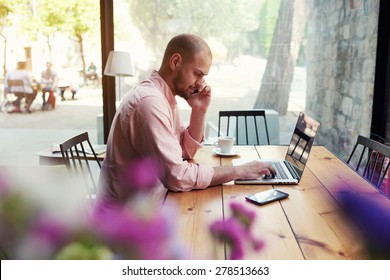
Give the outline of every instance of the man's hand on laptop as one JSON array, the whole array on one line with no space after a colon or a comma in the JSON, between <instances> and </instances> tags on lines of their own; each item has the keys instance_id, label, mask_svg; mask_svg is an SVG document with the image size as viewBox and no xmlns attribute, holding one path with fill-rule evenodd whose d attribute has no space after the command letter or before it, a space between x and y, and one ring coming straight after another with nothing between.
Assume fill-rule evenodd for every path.
<instances>
[{"instance_id":1,"label":"man's hand on laptop","mask_svg":"<svg viewBox=\"0 0 390 280\"><path fill-rule=\"evenodd\" d=\"M269 177L274 178L276 174L276 170L268 163L260 162L255 160L247 163L245 163L239 166L235 166L238 168L240 178L238 179L254 179L265 176Z\"/></svg>"}]
</instances>

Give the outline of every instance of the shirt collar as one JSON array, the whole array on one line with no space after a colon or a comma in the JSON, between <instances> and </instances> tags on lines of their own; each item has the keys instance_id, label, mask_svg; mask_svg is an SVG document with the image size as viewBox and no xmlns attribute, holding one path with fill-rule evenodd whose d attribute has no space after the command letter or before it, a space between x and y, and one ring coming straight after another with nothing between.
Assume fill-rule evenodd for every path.
<instances>
[{"instance_id":1,"label":"shirt collar","mask_svg":"<svg viewBox=\"0 0 390 280\"><path fill-rule=\"evenodd\" d=\"M176 105L177 103L174 95L169 87L165 81L156 70L153 70L150 76L150 80L160 87L161 91L164 95L165 97L171 105Z\"/></svg>"}]
</instances>

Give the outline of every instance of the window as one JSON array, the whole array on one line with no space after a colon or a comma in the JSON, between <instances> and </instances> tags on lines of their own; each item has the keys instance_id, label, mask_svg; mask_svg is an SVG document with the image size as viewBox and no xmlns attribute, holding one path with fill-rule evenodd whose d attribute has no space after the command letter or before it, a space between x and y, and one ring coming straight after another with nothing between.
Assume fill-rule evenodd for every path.
<instances>
[{"instance_id":1,"label":"window","mask_svg":"<svg viewBox=\"0 0 390 280\"><path fill-rule=\"evenodd\" d=\"M350 151L358 134L369 135L370 129L374 84L379 5L379 0L375 1L354 0L348 1L291 1L287 0L205 1L198 3L191 1L168 1L116 0L114 4L115 24L115 46L131 51L137 76L127 82L129 88L149 75L151 69L158 69L165 46L169 39L176 34L187 32L199 34L207 40L213 52L213 64L206 80L212 86L213 98L208 114L208 120L217 124L218 110L263 108L276 110L280 116L280 144L286 144L289 140L299 112L304 111L309 115L321 122L317 143L326 145L334 152L344 158ZM185 100L178 100L182 113L183 120L188 120L190 112Z\"/></svg>"}]
</instances>

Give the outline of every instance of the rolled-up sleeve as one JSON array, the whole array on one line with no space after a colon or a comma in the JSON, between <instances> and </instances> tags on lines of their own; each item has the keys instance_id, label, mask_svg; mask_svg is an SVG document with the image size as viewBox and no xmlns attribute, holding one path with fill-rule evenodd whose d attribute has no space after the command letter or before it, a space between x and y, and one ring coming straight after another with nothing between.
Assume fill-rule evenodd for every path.
<instances>
[{"instance_id":1,"label":"rolled-up sleeve","mask_svg":"<svg viewBox=\"0 0 390 280\"><path fill-rule=\"evenodd\" d=\"M200 143L194 139L193 139L188 130L188 127L182 127L181 137L180 142L182 150L182 157L185 159L192 159L195 155L198 150L202 147L202 143Z\"/></svg>"},{"instance_id":2,"label":"rolled-up sleeve","mask_svg":"<svg viewBox=\"0 0 390 280\"><path fill-rule=\"evenodd\" d=\"M214 174L214 169L211 167L203 165L198 165L199 168L197 181L196 188L197 189L203 189L208 187L209 186L210 186L212 178Z\"/></svg>"}]
</instances>

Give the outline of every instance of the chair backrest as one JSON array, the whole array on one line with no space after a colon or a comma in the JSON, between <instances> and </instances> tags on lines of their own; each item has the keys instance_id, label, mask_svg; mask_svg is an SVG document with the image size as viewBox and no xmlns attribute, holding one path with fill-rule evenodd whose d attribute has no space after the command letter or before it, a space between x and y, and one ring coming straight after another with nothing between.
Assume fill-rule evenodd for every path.
<instances>
[{"instance_id":1,"label":"chair backrest","mask_svg":"<svg viewBox=\"0 0 390 280\"><path fill-rule=\"evenodd\" d=\"M13 80L9 79L8 81L7 79L7 83L8 87L19 86L19 87L23 87L24 85L24 84L23 80Z\"/></svg>"},{"instance_id":2,"label":"chair backrest","mask_svg":"<svg viewBox=\"0 0 390 280\"><path fill-rule=\"evenodd\" d=\"M93 168L90 160L92 155L94 162L96 162L98 167L101 168L101 164L97 157L97 156L89 139L88 132L85 132L71 138L60 144L60 148L62 156L65 162L67 168L71 175L76 176L84 182L88 196L92 199L96 193L97 190L96 177L92 171Z\"/></svg>"},{"instance_id":3,"label":"chair backrest","mask_svg":"<svg viewBox=\"0 0 390 280\"><path fill-rule=\"evenodd\" d=\"M7 82L7 93L12 93L16 94L23 93L21 94L25 93L25 85L23 80L17 79L8 79Z\"/></svg>"},{"instance_id":4,"label":"chair backrest","mask_svg":"<svg viewBox=\"0 0 390 280\"><path fill-rule=\"evenodd\" d=\"M359 135L356 143L347 161L347 163L355 169L359 173L368 180L379 189L381 189L381 186L388 173L390 164L390 146L387 146L372 139Z\"/></svg>"},{"instance_id":5,"label":"chair backrest","mask_svg":"<svg viewBox=\"0 0 390 280\"><path fill-rule=\"evenodd\" d=\"M218 136L224 135L222 128L226 128L225 132L227 136L235 136L236 140L236 145L251 145L270 144L268 129L265 110L232 110L230 111L219 111ZM264 133L260 133L261 130Z\"/></svg>"}]
</instances>

